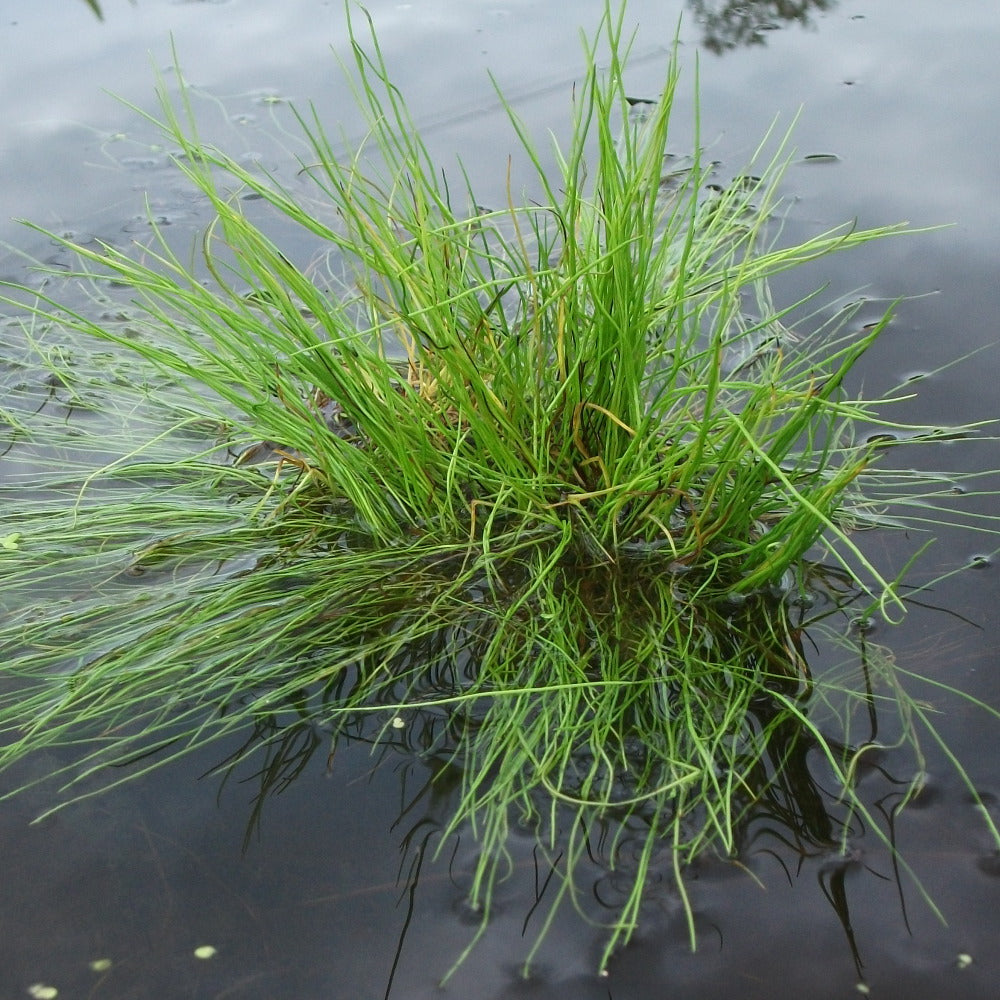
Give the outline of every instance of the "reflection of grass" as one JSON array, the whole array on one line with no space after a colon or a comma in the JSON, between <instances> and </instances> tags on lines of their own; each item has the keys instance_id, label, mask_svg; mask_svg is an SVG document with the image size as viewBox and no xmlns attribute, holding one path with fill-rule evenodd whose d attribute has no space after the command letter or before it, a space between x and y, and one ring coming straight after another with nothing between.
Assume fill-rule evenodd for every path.
<instances>
[{"instance_id":1,"label":"reflection of grass","mask_svg":"<svg viewBox=\"0 0 1000 1000\"><path fill-rule=\"evenodd\" d=\"M487 919L512 815L531 823L549 846L568 835L568 876L556 898L573 897L572 860L586 850L587 827L602 816L641 836L631 890L615 917L603 959L635 930L651 857L666 845L684 902L683 865L706 848L735 851L743 818L781 783L799 733L842 787L847 809L878 825L853 790L853 774L870 738L856 739L857 718L896 710L904 743L933 728L925 710L905 694L887 657L863 657L863 671L812 678L805 655L830 607L809 617L800 608L842 580L872 613L902 607L897 579L884 577L855 540L856 528L933 517L953 484L882 467L897 448L859 438L871 426L913 446L966 431L896 425L877 401L848 396L843 380L885 324L853 333L850 313L799 340L768 296L767 279L796 265L897 231L842 229L781 249L768 236L782 154L710 195L697 149L689 170L665 174L668 128L677 77L672 63L660 102L637 115L625 93L622 17L607 15L603 30L610 68L600 73L595 45L573 102L574 134L551 178L513 111L513 128L535 165L540 201L521 203L510 179L506 207L480 210L466 184L452 191L420 142L373 38L354 47L358 102L369 113L370 143L353 158L337 158L317 116L300 122L314 152L302 170L337 212L337 224L325 224L288 190L199 143L190 102L163 102L165 131L180 148L179 164L218 213L204 244L204 282L162 243L130 255L109 246L76 247L91 283L109 278L135 292L143 319L126 330L41 298L34 323L111 342L148 364L143 378L112 390L118 411L173 406L172 428L94 474L66 500L66 484L49 475L50 501L31 504L10 523L18 533L0 589L14 614L0 636L17 647L0 703L4 762L61 743L78 750L65 793L87 794L108 764L131 764L111 779L121 781L202 743L290 713L340 727L364 713L424 726L414 744L429 753L446 746L464 768L453 824L470 823L483 845L471 897ZM348 292L322 288L241 214L239 194L250 192L344 254L353 269ZM277 460L266 476L250 462L227 463L207 428ZM43 418L19 416L18 432L30 438Z\"/></svg>"}]
</instances>

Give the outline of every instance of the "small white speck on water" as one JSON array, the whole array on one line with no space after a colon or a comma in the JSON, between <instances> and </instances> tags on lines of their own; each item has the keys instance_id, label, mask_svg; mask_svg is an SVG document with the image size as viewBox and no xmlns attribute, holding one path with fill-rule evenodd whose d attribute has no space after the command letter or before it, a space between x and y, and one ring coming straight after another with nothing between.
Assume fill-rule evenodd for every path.
<instances>
[{"instance_id":1,"label":"small white speck on water","mask_svg":"<svg viewBox=\"0 0 1000 1000\"><path fill-rule=\"evenodd\" d=\"M968 968L973 963L973 959L971 955L967 953L961 953L957 956L956 963L959 970Z\"/></svg>"},{"instance_id":2,"label":"small white speck on water","mask_svg":"<svg viewBox=\"0 0 1000 1000\"><path fill-rule=\"evenodd\" d=\"M405 728L406 724L405 720L400 716L396 715L391 722L392 727L396 729L400 729Z\"/></svg>"},{"instance_id":3,"label":"small white speck on water","mask_svg":"<svg viewBox=\"0 0 1000 1000\"><path fill-rule=\"evenodd\" d=\"M194 949L193 955L200 960L207 960L213 958L217 953L217 949L210 945L203 945Z\"/></svg>"},{"instance_id":4,"label":"small white speck on water","mask_svg":"<svg viewBox=\"0 0 1000 1000\"><path fill-rule=\"evenodd\" d=\"M59 992L56 987L42 983L34 983L28 987L27 992L35 1000L55 1000Z\"/></svg>"}]
</instances>

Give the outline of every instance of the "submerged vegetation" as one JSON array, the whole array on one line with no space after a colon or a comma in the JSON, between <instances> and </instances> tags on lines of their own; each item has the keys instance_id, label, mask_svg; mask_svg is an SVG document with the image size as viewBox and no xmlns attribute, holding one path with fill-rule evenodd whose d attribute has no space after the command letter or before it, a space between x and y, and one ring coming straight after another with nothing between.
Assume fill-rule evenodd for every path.
<instances>
[{"instance_id":1,"label":"submerged vegetation","mask_svg":"<svg viewBox=\"0 0 1000 1000\"><path fill-rule=\"evenodd\" d=\"M901 615L903 572L886 573L869 556L857 533L954 520L956 478L899 469L895 455L975 430L897 424L887 399L852 394L850 372L890 319L862 326L854 309L771 303L770 280L788 269L901 231L846 226L788 247L780 241L777 190L788 151L780 137L725 188L711 182L697 134L680 139L669 127L679 76L673 59L657 103L633 102L627 89L624 14L609 11L572 97L572 134L551 169L511 107L513 134L535 168L527 180L507 174L507 204L485 208L434 164L390 78L375 36L352 33L353 80L370 131L355 156L341 155L316 112L298 118L311 152L300 162L309 197L201 142L189 90L175 100L162 87L163 131L177 147L177 165L213 206L197 267L183 261L158 229L147 246L73 245L90 303L70 309L57 291L9 293L22 312L18 334L51 369L50 401L11 395L3 415L17 449L41 448L51 465L3 492L14 513L4 517L1 640L9 651L0 688L1 765L62 746L60 801L93 793L212 741L258 733L237 758L291 726L323 727L334 742L359 730L458 765L462 781L448 832L468 824L482 845L469 900L487 922L511 823L527 824L563 867L549 915L567 897L583 909L571 874L595 823L613 824L607 863L632 865L632 886L610 922L602 962L635 931L649 873L666 855L694 938L684 867L706 849L737 855L744 823L762 801L790 796L787 767L811 754L842 803L841 818L821 835L843 849L856 818L888 842L891 835L854 790L865 752L895 742L909 747L919 776L921 734L937 738L926 706L909 695L889 654L858 637L857 618ZM302 229L336 266L301 268L242 210L248 194ZM68 438L66 410L102 409L98 427L79 419ZM100 307L124 287L134 301L126 316ZM814 673L810 650L839 651Z\"/></svg>"}]
</instances>

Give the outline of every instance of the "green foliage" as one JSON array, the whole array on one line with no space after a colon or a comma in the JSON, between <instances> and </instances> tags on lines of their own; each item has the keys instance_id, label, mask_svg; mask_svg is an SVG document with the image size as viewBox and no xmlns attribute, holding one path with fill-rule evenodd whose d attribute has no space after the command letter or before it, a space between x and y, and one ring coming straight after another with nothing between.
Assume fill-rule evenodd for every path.
<instances>
[{"instance_id":1,"label":"green foliage","mask_svg":"<svg viewBox=\"0 0 1000 1000\"><path fill-rule=\"evenodd\" d=\"M691 167L672 177L664 166L677 69L672 63L659 104L643 115L631 113L623 77L621 18L605 24L611 66L601 73L594 46L573 103L574 129L556 180L550 180L512 111L514 127L536 166L542 206L522 205L465 214L476 201L467 189L456 209L445 175L436 170L388 75L375 40L371 54L354 42L358 97L369 118L369 141L353 159L338 158L317 115L301 122L315 158L302 166L337 217L327 224L308 213L290 192L199 143L190 104L179 119L164 93L165 129L181 150L180 167L211 200L219 220L206 239L207 288L163 243L140 258L108 246L79 250L83 261L135 289L155 328L170 335L123 343L161 367L232 404L245 433L281 442L294 451L317 486L348 501L365 530L384 544L421 529L444 541L478 537L488 548L501 543L492 536L546 528L557 537L568 520L582 550L611 562L628 545L664 545L677 565L709 567L721 590L750 591L779 578L826 532L858 563L865 559L834 521L868 514L863 482L876 448L852 440L851 427L883 421L872 403L845 397L842 378L883 327L840 337L828 329L800 346L768 300L766 281L790 266L897 231L844 229L776 250L768 237L782 148L755 179L706 196L707 173L697 150ZM295 267L242 213L237 193L218 181L218 168L245 193L250 190L345 256L354 295L331 294ZM68 321L86 334L116 339L92 319L77 315ZM331 433L323 411L335 400L345 432Z\"/></svg>"},{"instance_id":2,"label":"green foliage","mask_svg":"<svg viewBox=\"0 0 1000 1000\"><path fill-rule=\"evenodd\" d=\"M658 103L637 111L626 94L624 14L607 14L572 100L573 131L552 178L512 108L508 117L535 170L523 183L508 175L506 206L480 209L466 178L456 194L428 156L374 38L352 34L353 76L370 131L357 155L339 157L316 112L298 119L311 150L300 172L314 186L311 200L200 142L189 91L175 105L162 87L163 130L179 148L178 165L215 209L198 274L175 254L161 232L143 251L76 245L87 285L112 281L135 294L135 316L126 328L40 294L31 310L36 351L53 337L110 343L141 368L108 392L108 370L91 359L72 372L122 415L118 437L78 442L81 455L136 434L135 413L151 414L158 429L82 481L64 466L4 529L2 596L11 615L0 639L15 649L0 696L1 765L43 748L73 746L63 794L90 794L110 764L140 761L110 780L123 780L210 740L297 719L342 733L369 714L388 740L391 719L423 720L421 752L444 753L463 775L449 830L470 823L484 845L471 892L487 921L512 815L534 825L544 846L569 858L556 902L576 895L571 872L593 823L613 818L620 831L641 829L632 890L612 922L602 963L634 931L653 856L665 844L684 901L684 864L708 848L735 854L748 814L783 787L788 763L814 748L839 784L846 815L824 837L843 842L854 812L881 830L852 787L857 762L870 743L853 735L874 710L896 714L899 739L919 753L918 728L936 734L925 711L902 690L889 656L848 643L844 670L811 676L807 643L844 633L836 615L860 596L867 611L902 606L896 577L886 577L857 544L856 529L938 518L955 479L882 468L895 449L866 437L874 426L914 447L973 430L896 425L878 400L850 395L845 378L889 320L856 331L850 309L800 335L789 327L804 303L775 308L767 282L789 268L900 231L844 227L791 247L778 244L774 219L786 141L724 190L710 190L696 134L690 164L672 171L667 154L678 75L672 59ZM345 261L346 275L324 284L242 214L244 193L255 194ZM52 448L57 428L14 411L9 425Z\"/></svg>"}]
</instances>

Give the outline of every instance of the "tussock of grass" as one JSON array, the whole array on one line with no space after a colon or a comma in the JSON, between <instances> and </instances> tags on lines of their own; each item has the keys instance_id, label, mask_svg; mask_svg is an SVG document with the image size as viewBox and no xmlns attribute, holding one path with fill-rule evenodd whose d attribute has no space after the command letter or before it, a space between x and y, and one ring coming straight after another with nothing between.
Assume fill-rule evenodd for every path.
<instances>
[{"instance_id":1,"label":"tussock of grass","mask_svg":"<svg viewBox=\"0 0 1000 1000\"><path fill-rule=\"evenodd\" d=\"M200 142L189 92L176 105L162 89L163 130L179 148L178 166L210 201L217 217L204 239L201 280L160 235L140 251L79 245L80 281L128 286L138 314L126 330L41 294L29 311L36 350L68 336L115 346L145 373L103 396L121 413L151 414L160 429L84 479L65 467L44 477L49 496L18 513L0 592L11 613L0 639L15 648L0 697L1 765L43 747L73 746L61 795L89 794L214 739L294 718L344 732L361 718L423 720L422 752L445 753L461 766L462 786L451 829L470 823L483 847L470 894L487 921L512 816L535 825L542 844L568 858L553 907L576 893L571 872L593 823L613 818L622 831L642 829L632 890L611 922L602 963L635 929L652 856L666 844L685 906L683 866L706 848L733 854L754 804L781 792L785 763L812 748L839 782L847 816L830 841L847 838L852 811L882 831L852 787L870 713L896 713L901 740L919 755L919 730L937 731L900 684L890 658L848 643L849 670L812 677L809 644L843 633L839 609L902 610L898 577L886 577L855 538L858 527L910 525L944 516L955 480L886 467L897 452L975 430L898 425L886 400L848 395L844 379L889 320L858 330L850 310L793 332L804 303L775 308L767 281L787 269L900 231L846 226L789 247L776 241L775 209L787 142L781 138L726 189L709 191L697 134L680 140L669 129L679 74L671 60L660 102L638 114L626 96L624 15L608 12L572 99L573 135L552 178L512 108L509 121L537 170L529 180L508 177L508 204L480 209L466 178L455 188L431 160L389 75L375 36L351 35L356 98L369 117L369 138L355 156L339 156L316 111L299 118L311 151L301 168L334 221L326 222L299 195ZM240 212L244 193L254 193L347 261L348 277L322 285ZM55 446L44 409L9 420L18 440ZM689 168L667 172L667 143L694 151ZM898 435L898 447L860 438L860 427Z\"/></svg>"}]
</instances>

